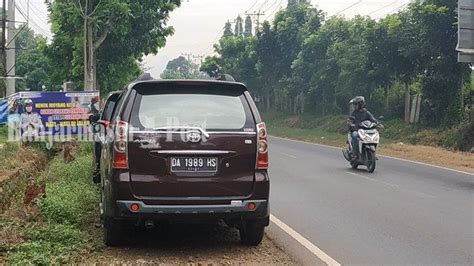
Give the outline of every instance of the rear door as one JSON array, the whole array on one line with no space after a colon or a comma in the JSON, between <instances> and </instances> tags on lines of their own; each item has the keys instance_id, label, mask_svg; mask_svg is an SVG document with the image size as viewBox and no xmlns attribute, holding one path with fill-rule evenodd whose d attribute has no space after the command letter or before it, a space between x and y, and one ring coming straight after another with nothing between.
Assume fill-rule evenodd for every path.
<instances>
[{"instance_id":1,"label":"rear door","mask_svg":"<svg viewBox=\"0 0 474 266\"><path fill-rule=\"evenodd\" d=\"M193 83L189 82L161 83L157 82L138 85L130 114L128 152L128 156L132 190L136 196L144 198L178 198L182 199L219 198L243 198L251 195L253 189L257 139L254 119L244 94L246 90L243 85L228 83Z\"/></svg>"}]
</instances>

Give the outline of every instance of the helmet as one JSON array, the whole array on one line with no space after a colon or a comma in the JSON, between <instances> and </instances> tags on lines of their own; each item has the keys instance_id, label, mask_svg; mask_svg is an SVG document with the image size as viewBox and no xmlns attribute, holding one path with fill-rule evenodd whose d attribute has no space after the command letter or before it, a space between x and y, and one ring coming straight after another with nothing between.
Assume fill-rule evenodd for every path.
<instances>
[{"instance_id":1,"label":"helmet","mask_svg":"<svg viewBox=\"0 0 474 266\"><path fill-rule=\"evenodd\" d=\"M359 105L360 108L364 108L366 104L365 99L363 96L356 96L356 97L352 99L349 103L349 104L354 105Z\"/></svg>"},{"instance_id":2,"label":"helmet","mask_svg":"<svg viewBox=\"0 0 474 266\"><path fill-rule=\"evenodd\" d=\"M33 105L33 101L30 99L25 99L24 101L24 105L27 106L32 106Z\"/></svg>"}]
</instances>

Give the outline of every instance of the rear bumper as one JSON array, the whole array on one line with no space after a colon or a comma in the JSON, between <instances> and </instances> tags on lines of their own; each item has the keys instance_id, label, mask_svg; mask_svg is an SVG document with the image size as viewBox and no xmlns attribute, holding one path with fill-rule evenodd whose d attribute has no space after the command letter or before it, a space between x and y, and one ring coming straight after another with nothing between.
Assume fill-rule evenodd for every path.
<instances>
[{"instance_id":1,"label":"rear bumper","mask_svg":"<svg viewBox=\"0 0 474 266\"><path fill-rule=\"evenodd\" d=\"M131 188L130 177L128 171L113 171L110 177L110 182L106 183L104 190L103 207L103 218L110 219L125 220L139 223L146 220L179 221L189 222L222 219L229 221L258 220L263 222L268 226L269 214L269 180L267 171L257 171L255 174L255 181L253 191L251 195L238 197L219 197L181 198L177 197L173 198L158 197L152 198L141 198L133 194ZM135 212L130 211L133 203L138 204L139 210ZM252 202L256 205L255 211L248 209L248 204Z\"/></svg>"},{"instance_id":2,"label":"rear bumper","mask_svg":"<svg viewBox=\"0 0 474 266\"><path fill-rule=\"evenodd\" d=\"M136 222L147 220L158 220L177 221L181 220L190 221L202 221L220 219L235 221L244 220L259 220L268 225L269 212L267 200L252 200L234 201L230 204L208 205L148 205L141 201L126 201L116 200L117 214L116 219L128 220ZM132 204L137 204L139 207L138 211L131 211ZM249 209L249 203L255 203L255 209Z\"/></svg>"},{"instance_id":3,"label":"rear bumper","mask_svg":"<svg viewBox=\"0 0 474 266\"><path fill-rule=\"evenodd\" d=\"M152 214L214 214L237 213L262 213L267 207L267 200L250 200L248 201L234 201L230 204L222 205L148 205L140 201L117 201L117 206L121 213L125 214L129 213ZM139 208L138 212L132 212L131 209L132 204L137 204ZM254 203L256 207L250 211L249 206L250 203Z\"/></svg>"},{"instance_id":4,"label":"rear bumper","mask_svg":"<svg viewBox=\"0 0 474 266\"><path fill-rule=\"evenodd\" d=\"M155 215L159 216L174 215L211 215L209 216L218 215L235 215L245 214L249 216L261 217L268 216L268 204L267 200L255 200L233 201L229 204L209 205L148 205L141 201L127 201L117 200L116 204L118 211L120 217L134 217L138 215L142 215L151 216ZM139 206L138 211L131 211L133 203ZM249 203L254 203L256 208L252 209L249 208Z\"/></svg>"}]
</instances>

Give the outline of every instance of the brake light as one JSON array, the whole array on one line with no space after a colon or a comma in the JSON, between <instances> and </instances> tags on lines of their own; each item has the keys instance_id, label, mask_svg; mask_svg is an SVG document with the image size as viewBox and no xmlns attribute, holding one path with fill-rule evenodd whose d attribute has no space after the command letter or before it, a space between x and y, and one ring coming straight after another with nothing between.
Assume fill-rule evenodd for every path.
<instances>
[{"instance_id":1,"label":"brake light","mask_svg":"<svg viewBox=\"0 0 474 266\"><path fill-rule=\"evenodd\" d=\"M103 124L106 130L109 126L110 124L110 121L106 120L99 120L98 122L101 124Z\"/></svg>"},{"instance_id":2,"label":"brake light","mask_svg":"<svg viewBox=\"0 0 474 266\"><path fill-rule=\"evenodd\" d=\"M115 132L115 138L113 154L114 154L113 159L113 167L117 169L127 169L128 167L127 137L128 133L128 123L118 120L116 125Z\"/></svg>"},{"instance_id":3,"label":"brake light","mask_svg":"<svg viewBox=\"0 0 474 266\"><path fill-rule=\"evenodd\" d=\"M258 142L257 147L257 165L256 169L260 170L264 170L268 169L269 162L268 161L268 153L267 134L266 127L264 122L262 122L258 124L257 125Z\"/></svg>"}]
</instances>

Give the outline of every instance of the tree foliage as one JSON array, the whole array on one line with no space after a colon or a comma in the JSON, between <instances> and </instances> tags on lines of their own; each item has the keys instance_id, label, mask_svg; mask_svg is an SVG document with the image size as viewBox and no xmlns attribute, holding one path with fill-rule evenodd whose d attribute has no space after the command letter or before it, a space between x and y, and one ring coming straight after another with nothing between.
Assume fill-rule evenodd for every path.
<instances>
[{"instance_id":1,"label":"tree foliage","mask_svg":"<svg viewBox=\"0 0 474 266\"><path fill-rule=\"evenodd\" d=\"M49 74L50 66L50 61L45 55L45 51L47 47L46 39L43 36L35 35L33 31L24 25L22 25L15 40L17 49L16 54L17 61L16 66L16 75L25 78L17 81L17 88L20 90L42 91L43 84L48 89L50 89L52 85Z\"/></svg>"},{"instance_id":2,"label":"tree foliage","mask_svg":"<svg viewBox=\"0 0 474 266\"><path fill-rule=\"evenodd\" d=\"M187 59L183 55L169 61L165 69L161 75L161 79L209 79L209 76L205 73L200 71L198 65Z\"/></svg>"},{"instance_id":3,"label":"tree foliage","mask_svg":"<svg viewBox=\"0 0 474 266\"><path fill-rule=\"evenodd\" d=\"M456 11L456 1L440 0L413 1L406 9L377 21L365 16L359 16L349 19L337 16L327 18L324 12L313 7L306 1L294 1L288 2L288 8L278 12L272 23L265 21L255 37L247 38L227 36L220 39L215 46L216 56L207 57L201 69L212 76L218 73L227 73L248 84L261 107L295 114L309 112L321 115L348 113L348 100L357 95L364 95L368 100L368 105L374 112L393 117L403 118L404 94L406 88L410 94L421 93L423 98L421 113L422 122L428 125L453 124L461 118L465 105L461 99L466 96L466 85L469 81L469 67L465 64L457 63L457 53L455 49L457 40Z\"/></svg>"},{"instance_id":4,"label":"tree foliage","mask_svg":"<svg viewBox=\"0 0 474 266\"><path fill-rule=\"evenodd\" d=\"M82 86L84 71L84 29L83 25L84 19L80 10L84 10L86 1L88 5L88 13L92 14L92 31L94 42L94 46L97 50L95 56L98 86L104 92L120 88L127 82L134 79L141 71L140 63L144 55L157 53L159 48L164 47L167 37L173 34L174 29L166 24L170 13L180 5L180 0L160 1L137 0L82 0L77 1L63 0L57 0L49 4L50 19L54 36L51 44L48 48L47 55L54 62L52 72L52 80L56 83L61 83L66 80L74 81L80 87Z\"/></svg>"}]
</instances>

